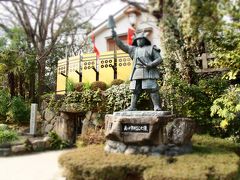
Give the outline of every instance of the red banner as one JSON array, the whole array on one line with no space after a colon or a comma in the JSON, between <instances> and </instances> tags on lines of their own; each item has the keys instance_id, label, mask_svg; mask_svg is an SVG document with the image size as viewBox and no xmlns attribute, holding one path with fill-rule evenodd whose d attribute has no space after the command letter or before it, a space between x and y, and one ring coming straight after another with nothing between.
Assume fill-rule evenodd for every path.
<instances>
[{"instance_id":1,"label":"red banner","mask_svg":"<svg viewBox=\"0 0 240 180\"><path fill-rule=\"evenodd\" d=\"M129 45L132 45L133 39L135 33L135 29L130 27L129 29L128 27L128 31L127 42Z\"/></svg>"},{"instance_id":2,"label":"red banner","mask_svg":"<svg viewBox=\"0 0 240 180\"><path fill-rule=\"evenodd\" d=\"M95 42L95 38L93 33L91 37L92 38L93 48L93 49L96 54L97 59L99 59L100 55L100 53L96 46Z\"/></svg>"}]
</instances>

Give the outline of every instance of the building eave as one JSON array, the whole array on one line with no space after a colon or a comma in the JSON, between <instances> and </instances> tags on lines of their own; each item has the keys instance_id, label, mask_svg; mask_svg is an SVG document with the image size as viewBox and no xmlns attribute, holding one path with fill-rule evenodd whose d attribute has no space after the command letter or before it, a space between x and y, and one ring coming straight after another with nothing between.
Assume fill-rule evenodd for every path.
<instances>
[{"instance_id":1,"label":"building eave","mask_svg":"<svg viewBox=\"0 0 240 180\"><path fill-rule=\"evenodd\" d=\"M87 36L91 36L91 34L94 34L95 36L100 33L107 28L108 19L105 20L95 27L94 27L92 31L87 34ZM114 17L115 21L117 21L123 17L124 15L125 17L124 11L130 6L128 5L125 6L114 14L112 16Z\"/></svg>"}]
</instances>

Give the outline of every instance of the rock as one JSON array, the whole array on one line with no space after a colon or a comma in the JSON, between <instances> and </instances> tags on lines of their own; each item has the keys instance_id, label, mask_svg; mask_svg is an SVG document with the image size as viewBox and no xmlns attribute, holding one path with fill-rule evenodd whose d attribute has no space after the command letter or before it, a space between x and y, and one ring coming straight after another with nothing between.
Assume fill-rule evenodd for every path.
<instances>
[{"instance_id":1,"label":"rock","mask_svg":"<svg viewBox=\"0 0 240 180\"><path fill-rule=\"evenodd\" d=\"M46 109L44 115L44 119L49 122L54 118L55 114L54 112L49 109Z\"/></svg>"},{"instance_id":2,"label":"rock","mask_svg":"<svg viewBox=\"0 0 240 180\"><path fill-rule=\"evenodd\" d=\"M25 153L27 150L27 148L25 144L20 144L22 145L15 145L11 147L11 149L12 153L16 154Z\"/></svg>"},{"instance_id":3,"label":"rock","mask_svg":"<svg viewBox=\"0 0 240 180\"><path fill-rule=\"evenodd\" d=\"M153 153L157 153L164 154L164 153L167 149L167 146L163 144L160 145L156 146L153 146L151 149L152 154Z\"/></svg>"},{"instance_id":4,"label":"rock","mask_svg":"<svg viewBox=\"0 0 240 180\"><path fill-rule=\"evenodd\" d=\"M74 118L73 120L73 115L70 113L61 112L59 117L58 115L57 118L53 131L54 130L61 139L68 142L71 146L72 145L75 143L76 139L76 126Z\"/></svg>"},{"instance_id":5,"label":"rock","mask_svg":"<svg viewBox=\"0 0 240 180\"><path fill-rule=\"evenodd\" d=\"M126 149L127 147L124 143L110 140L107 140L105 144L110 148L113 150L117 150L115 151L123 153Z\"/></svg>"},{"instance_id":6,"label":"rock","mask_svg":"<svg viewBox=\"0 0 240 180\"><path fill-rule=\"evenodd\" d=\"M105 116L105 136L107 140L110 140L122 142L126 144L136 144L141 146L150 145L156 145L163 144L167 142L167 137L165 131L165 127L168 122L172 120L173 116L171 115L162 115L167 113L164 111L129 111L123 112L116 112L112 115L109 114Z\"/></svg>"},{"instance_id":7,"label":"rock","mask_svg":"<svg viewBox=\"0 0 240 180\"><path fill-rule=\"evenodd\" d=\"M48 133L53 130L54 126L52 124L48 124L45 128L44 132L47 133Z\"/></svg>"},{"instance_id":8,"label":"rock","mask_svg":"<svg viewBox=\"0 0 240 180\"><path fill-rule=\"evenodd\" d=\"M45 145L47 143L43 140L33 140L32 143L32 147L34 151L41 151L47 148L46 147Z\"/></svg>"},{"instance_id":9,"label":"rock","mask_svg":"<svg viewBox=\"0 0 240 180\"><path fill-rule=\"evenodd\" d=\"M173 150L169 150L165 152L165 155L168 156L176 156L180 154L178 151Z\"/></svg>"},{"instance_id":10,"label":"rock","mask_svg":"<svg viewBox=\"0 0 240 180\"><path fill-rule=\"evenodd\" d=\"M28 151L32 151L33 150L32 143L28 138L27 138L24 143L25 143L26 150Z\"/></svg>"},{"instance_id":11,"label":"rock","mask_svg":"<svg viewBox=\"0 0 240 180\"><path fill-rule=\"evenodd\" d=\"M177 145L181 145L186 144L191 142L191 139L195 129L195 122L189 118L175 118L173 122L169 123L169 124L166 129L167 131L168 140L169 142Z\"/></svg>"},{"instance_id":12,"label":"rock","mask_svg":"<svg viewBox=\"0 0 240 180\"><path fill-rule=\"evenodd\" d=\"M133 154L137 154L137 149L133 146L128 146L125 151L124 154L128 155Z\"/></svg>"},{"instance_id":13,"label":"rock","mask_svg":"<svg viewBox=\"0 0 240 180\"><path fill-rule=\"evenodd\" d=\"M161 154L157 152L153 152L149 154L152 156L160 156Z\"/></svg>"},{"instance_id":14,"label":"rock","mask_svg":"<svg viewBox=\"0 0 240 180\"><path fill-rule=\"evenodd\" d=\"M53 125L54 126L57 120L57 118L53 118L51 121L51 125Z\"/></svg>"},{"instance_id":15,"label":"rock","mask_svg":"<svg viewBox=\"0 0 240 180\"><path fill-rule=\"evenodd\" d=\"M90 120L94 121L96 119L99 117L99 114L95 112L93 113L92 114L90 118Z\"/></svg>"},{"instance_id":16,"label":"rock","mask_svg":"<svg viewBox=\"0 0 240 180\"><path fill-rule=\"evenodd\" d=\"M43 138L43 140L45 143L45 147L46 149L50 149L51 148L51 144L50 139L52 139L48 136L47 136Z\"/></svg>"},{"instance_id":17,"label":"rock","mask_svg":"<svg viewBox=\"0 0 240 180\"><path fill-rule=\"evenodd\" d=\"M142 146L138 148L138 149L140 153L145 154L149 153L150 149L150 147L148 146Z\"/></svg>"},{"instance_id":18,"label":"rock","mask_svg":"<svg viewBox=\"0 0 240 180\"><path fill-rule=\"evenodd\" d=\"M9 143L2 143L4 144L0 144L0 148L10 148L11 146L11 144Z\"/></svg>"},{"instance_id":19,"label":"rock","mask_svg":"<svg viewBox=\"0 0 240 180\"><path fill-rule=\"evenodd\" d=\"M92 123L90 121L90 119L89 121L86 117L82 122L82 126L81 133L83 135L87 133L89 128L93 127Z\"/></svg>"},{"instance_id":20,"label":"rock","mask_svg":"<svg viewBox=\"0 0 240 180\"><path fill-rule=\"evenodd\" d=\"M117 148L118 152L124 153L127 147L124 143L118 143L118 144Z\"/></svg>"},{"instance_id":21,"label":"rock","mask_svg":"<svg viewBox=\"0 0 240 180\"><path fill-rule=\"evenodd\" d=\"M5 124L0 124L0 129L4 130L8 129L8 126Z\"/></svg>"},{"instance_id":22,"label":"rock","mask_svg":"<svg viewBox=\"0 0 240 180\"><path fill-rule=\"evenodd\" d=\"M111 147L107 144L105 144L104 151L108 153L111 153Z\"/></svg>"},{"instance_id":23,"label":"rock","mask_svg":"<svg viewBox=\"0 0 240 180\"><path fill-rule=\"evenodd\" d=\"M42 121L43 119L41 114L38 110L37 112L36 119L38 121Z\"/></svg>"},{"instance_id":24,"label":"rock","mask_svg":"<svg viewBox=\"0 0 240 180\"><path fill-rule=\"evenodd\" d=\"M11 153L11 148L0 148L0 157L3 156L9 156Z\"/></svg>"},{"instance_id":25,"label":"rock","mask_svg":"<svg viewBox=\"0 0 240 180\"><path fill-rule=\"evenodd\" d=\"M92 113L91 111L88 111L85 116L86 119L89 120L91 119Z\"/></svg>"},{"instance_id":26,"label":"rock","mask_svg":"<svg viewBox=\"0 0 240 180\"><path fill-rule=\"evenodd\" d=\"M46 109L47 109L48 105L48 104L44 99L41 103L40 110L43 111Z\"/></svg>"},{"instance_id":27,"label":"rock","mask_svg":"<svg viewBox=\"0 0 240 180\"><path fill-rule=\"evenodd\" d=\"M117 142L116 141L108 140L106 142L107 145L114 149L118 148L117 147Z\"/></svg>"}]
</instances>

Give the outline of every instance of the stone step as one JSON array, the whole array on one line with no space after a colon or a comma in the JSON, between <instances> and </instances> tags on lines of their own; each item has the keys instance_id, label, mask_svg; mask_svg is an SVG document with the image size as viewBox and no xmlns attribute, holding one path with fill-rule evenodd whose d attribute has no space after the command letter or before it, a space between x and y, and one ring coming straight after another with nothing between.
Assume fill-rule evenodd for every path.
<instances>
[{"instance_id":1,"label":"stone step","mask_svg":"<svg viewBox=\"0 0 240 180\"><path fill-rule=\"evenodd\" d=\"M0 148L0 157L3 156L9 156L11 153L11 148Z\"/></svg>"}]
</instances>

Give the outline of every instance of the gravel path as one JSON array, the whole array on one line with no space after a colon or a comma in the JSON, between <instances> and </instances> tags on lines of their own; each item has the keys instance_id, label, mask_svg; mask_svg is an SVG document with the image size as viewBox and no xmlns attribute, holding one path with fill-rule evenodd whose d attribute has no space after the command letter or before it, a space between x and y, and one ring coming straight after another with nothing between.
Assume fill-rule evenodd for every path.
<instances>
[{"instance_id":1,"label":"gravel path","mask_svg":"<svg viewBox=\"0 0 240 180\"><path fill-rule=\"evenodd\" d=\"M54 151L44 152L27 155L8 157L0 157L0 180L63 180L67 179L61 176L62 172L61 168L59 167L58 160L59 156L63 153L67 151L68 150L64 150L62 151Z\"/></svg>"}]
</instances>

